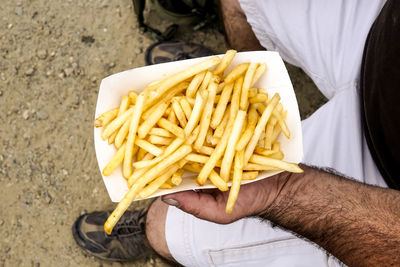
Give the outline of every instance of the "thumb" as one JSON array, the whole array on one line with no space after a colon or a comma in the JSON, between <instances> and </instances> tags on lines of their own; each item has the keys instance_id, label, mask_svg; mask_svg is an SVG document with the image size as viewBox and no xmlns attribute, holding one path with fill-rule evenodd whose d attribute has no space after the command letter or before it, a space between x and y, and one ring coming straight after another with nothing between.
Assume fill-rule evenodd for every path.
<instances>
[{"instance_id":1,"label":"thumb","mask_svg":"<svg viewBox=\"0 0 400 267\"><path fill-rule=\"evenodd\" d=\"M219 222L218 214L222 211L224 213L225 206L217 202L213 195L206 193L191 191L180 192L162 196L162 199L166 204L174 206L201 219L217 222Z\"/></svg>"}]
</instances>

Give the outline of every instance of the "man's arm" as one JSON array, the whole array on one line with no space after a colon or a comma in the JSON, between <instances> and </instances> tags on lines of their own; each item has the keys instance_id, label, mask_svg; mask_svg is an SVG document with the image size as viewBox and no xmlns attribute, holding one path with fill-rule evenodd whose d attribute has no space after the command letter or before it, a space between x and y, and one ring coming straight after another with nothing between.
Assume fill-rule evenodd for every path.
<instances>
[{"instance_id":1,"label":"man's arm","mask_svg":"<svg viewBox=\"0 0 400 267\"><path fill-rule=\"evenodd\" d=\"M352 266L371 266L400 265L400 195L398 191L371 186L347 179L334 174L308 167L303 165L304 174L293 174L285 173L253 183L242 186L233 214L224 213L228 193L215 191L209 193L188 191L165 196L164 201L171 205L171 199L175 200L178 207L200 218L220 223L229 223L243 217L257 215L269 220L318 244L346 264Z\"/></svg>"}]
</instances>

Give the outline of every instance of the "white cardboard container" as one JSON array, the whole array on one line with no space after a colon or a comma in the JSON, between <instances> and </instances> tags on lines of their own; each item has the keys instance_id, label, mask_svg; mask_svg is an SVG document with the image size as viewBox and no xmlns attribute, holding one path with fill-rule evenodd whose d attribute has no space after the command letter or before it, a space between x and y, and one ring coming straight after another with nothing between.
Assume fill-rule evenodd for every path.
<instances>
[{"instance_id":1,"label":"white cardboard container","mask_svg":"<svg viewBox=\"0 0 400 267\"><path fill-rule=\"evenodd\" d=\"M297 163L301 162L303 155L302 134L300 118L298 106L295 94L288 73L282 60L277 52L264 51L238 52L229 68L224 73L228 73L233 67L240 63L251 62L266 63L268 69L255 85L255 87L266 89L269 94L279 93L281 97L281 102L284 108L288 111L286 121L292 137L288 140L282 133L278 140L281 144L281 148L285 155L284 160L290 162ZM114 74L103 79L100 85L95 115L97 117L108 110L119 106L122 96L127 95L130 90L138 92L142 91L149 83L159 80L186 68L205 59L205 58L192 59L143 67L133 69ZM110 197L113 202L119 202L128 191L127 181L122 177L121 167L118 167L111 176L102 176L102 177ZM102 128L94 128L94 139L96 155L100 171L101 172L116 152L116 148L100 138ZM208 183L201 187L196 183L195 174L187 172L183 177L189 177L182 180L182 184L172 189L159 189L152 197L158 196L180 191L203 188L215 188L212 184ZM269 177L277 173L277 171L268 171L260 173L255 180L242 182L245 183L252 182Z\"/></svg>"}]
</instances>

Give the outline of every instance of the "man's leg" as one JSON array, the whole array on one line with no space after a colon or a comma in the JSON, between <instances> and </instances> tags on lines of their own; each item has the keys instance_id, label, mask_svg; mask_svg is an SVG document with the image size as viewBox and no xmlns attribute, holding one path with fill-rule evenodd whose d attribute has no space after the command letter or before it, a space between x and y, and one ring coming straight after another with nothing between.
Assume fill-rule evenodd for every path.
<instances>
[{"instance_id":1,"label":"man's leg","mask_svg":"<svg viewBox=\"0 0 400 267\"><path fill-rule=\"evenodd\" d=\"M261 46L253 31L252 30L250 25L247 21L246 16L244 12L241 8L237 0L220 0L220 11L223 22L225 33L225 37L229 47L236 50L240 51L244 51L265 50L264 46Z\"/></svg>"},{"instance_id":2,"label":"man's leg","mask_svg":"<svg viewBox=\"0 0 400 267\"><path fill-rule=\"evenodd\" d=\"M146 221L146 236L150 244L155 251L164 258L171 261L175 261L171 254L168 248L165 236L165 226L167 213L168 209L168 205L163 202L158 197L157 200L153 202L148 211Z\"/></svg>"}]
</instances>

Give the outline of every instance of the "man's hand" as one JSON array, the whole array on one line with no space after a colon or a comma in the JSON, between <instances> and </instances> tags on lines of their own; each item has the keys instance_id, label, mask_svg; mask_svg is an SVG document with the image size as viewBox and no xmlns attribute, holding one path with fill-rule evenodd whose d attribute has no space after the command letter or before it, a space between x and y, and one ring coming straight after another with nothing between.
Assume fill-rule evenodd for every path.
<instances>
[{"instance_id":1,"label":"man's hand","mask_svg":"<svg viewBox=\"0 0 400 267\"><path fill-rule=\"evenodd\" d=\"M186 212L190 213L199 218L222 224L230 223L244 217L258 215L309 239L327 250L349 266L400 266L400 192L367 185L344 178L338 175L301 165L305 172L301 174L289 174L285 172L275 176L241 186L240 193L232 214L225 214L225 207L229 193L215 190L204 190L200 192L187 191L164 196L163 199L167 204L174 205Z\"/></svg>"},{"instance_id":2,"label":"man's hand","mask_svg":"<svg viewBox=\"0 0 400 267\"><path fill-rule=\"evenodd\" d=\"M274 201L285 184L287 174L282 174L244 185L240 186L240 192L236 204L232 213L230 214L225 213L225 208L230 191L222 192L217 189L208 189L197 191L185 191L163 196L162 200L166 203L177 207L184 211L202 219L222 224L228 224L244 217L253 216L261 213Z\"/></svg>"}]
</instances>

